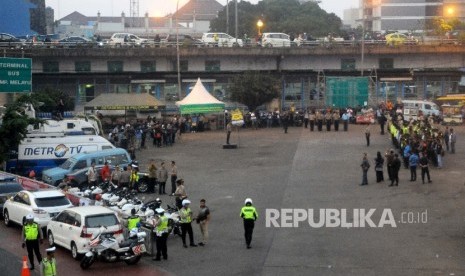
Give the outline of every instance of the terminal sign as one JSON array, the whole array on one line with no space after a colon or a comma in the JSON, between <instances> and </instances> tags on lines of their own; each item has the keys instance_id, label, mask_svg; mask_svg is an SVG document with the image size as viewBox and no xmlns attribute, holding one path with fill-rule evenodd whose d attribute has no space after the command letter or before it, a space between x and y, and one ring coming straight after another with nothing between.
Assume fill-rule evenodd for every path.
<instances>
[{"instance_id":1,"label":"terminal sign","mask_svg":"<svg viewBox=\"0 0 465 276\"><path fill-rule=\"evenodd\" d=\"M25 58L0 58L0 93L11 92L31 92L32 88L32 60Z\"/></svg>"}]
</instances>

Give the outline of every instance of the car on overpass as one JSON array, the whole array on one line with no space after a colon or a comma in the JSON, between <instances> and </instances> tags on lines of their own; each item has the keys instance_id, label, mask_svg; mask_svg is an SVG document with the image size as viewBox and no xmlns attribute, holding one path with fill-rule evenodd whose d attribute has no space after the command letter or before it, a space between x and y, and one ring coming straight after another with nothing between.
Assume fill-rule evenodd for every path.
<instances>
[{"instance_id":1,"label":"car on overpass","mask_svg":"<svg viewBox=\"0 0 465 276\"><path fill-rule=\"evenodd\" d=\"M412 38L404 34L400 33L392 33L385 36L386 44L387 45L391 46L404 45L414 45L418 44L418 40L414 38Z\"/></svg>"},{"instance_id":2,"label":"car on overpass","mask_svg":"<svg viewBox=\"0 0 465 276\"><path fill-rule=\"evenodd\" d=\"M24 41L10 34L4 33L0 33L0 48L4 48L2 47L9 48L22 48L24 45Z\"/></svg>"},{"instance_id":3,"label":"car on overpass","mask_svg":"<svg viewBox=\"0 0 465 276\"><path fill-rule=\"evenodd\" d=\"M237 39L225 33L204 33L201 39L201 40L206 46L221 47L242 47L243 43L242 39Z\"/></svg>"},{"instance_id":4,"label":"car on overpass","mask_svg":"<svg viewBox=\"0 0 465 276\"><path fill-rule=\"evenodd\" d=\"M173 34L168 34L166 37L161 39L161 45L163 46L170 47L174 47L176 46L176 42L179 41L179 45L185 47L199 47L203 44L201 40L193 38L192 36L185 34L177 34L179 35Z\"/></svg>"},{"instance_id":5,"label":"car on overpass","mask_svg":"<svg viewBox=\"0 0 465 276\"><path fill-rule=\"evenodd\" d=\"M70 36L57 41L59 42L58 43L57 47L73 48L78 47L90 47L103 46L103 44L99 44L87 38L79 36Z\"/></svg>"}]
</instances>

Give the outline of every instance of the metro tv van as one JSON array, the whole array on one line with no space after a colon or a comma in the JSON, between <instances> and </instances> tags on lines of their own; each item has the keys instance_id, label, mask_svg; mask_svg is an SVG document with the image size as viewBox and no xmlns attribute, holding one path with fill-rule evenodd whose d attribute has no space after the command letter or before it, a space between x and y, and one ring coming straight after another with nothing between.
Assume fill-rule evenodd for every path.
<instances>
[{"instance_id":1,"label":"metro tv van","mask_svg":"<svg viewBox=\"0 0 465 276\"><path fill-rule=\"evenodd\" d=\"M93 162L98 166L103 166L105 162L109 162L113 166L120 165L121 167L129 165L132 162L129 153L125 149L121 148L114 148L105 150L87 153L81 153L73 156L67 160L60 166L43 171L42 178L43 181L51 185L57 186L68 173L90 167Z\"/></svg>"},{"instance_id":2,"label":"metro tv van","mask_svg":"<svg viewBox=\"0 0 465 276\"><path fill-rule=\"evenodd\" d=\"M28 174L30 170L34 170L36 174L36 177L40 176L43 170L59 166L63 163L70 157L80 153L89 152L93 152L102 150L115 148L110 142L101 136L93 135L81 135L77 136L50 137L38 138L25 138L19 145L17 153L17 157L10 157L10 159L7 163L6 170L23 176Z\"/></svg>"}]
</instances>

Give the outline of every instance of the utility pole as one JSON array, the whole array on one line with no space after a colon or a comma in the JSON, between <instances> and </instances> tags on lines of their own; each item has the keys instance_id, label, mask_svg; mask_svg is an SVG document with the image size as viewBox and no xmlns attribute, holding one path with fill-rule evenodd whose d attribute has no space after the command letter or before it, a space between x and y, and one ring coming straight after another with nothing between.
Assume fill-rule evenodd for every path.
<instances>
[{"instance_id":1,"label":"utility pole","mask_svg":"<svg viewBox=\"0 0 465 276\"><path fill-rule=\"evenodd\" d=\"M237 6L238 8L237 0L235 0L235 35L236 41L237 43L238 33L238 11Z\"/></svg>"},{"instance_id":2,"label":"utility pole","mask_svg":"<svg viewBox=\"0 0 465 276\"><path fill-rule=\"evenodd\" d=\"M365 75L364 74L364 59L365 41L365 32L366 28L365 24L366 24L365 20L366 8L366 0L362 0L362 31L361 50L361 76Z\"/></svg>"},{"instance_id":3,"label":"utility pole","mask_svg":"<svg viewBox=\"0 0 465 276\"><path fill-rule=\"evenodd\" d=\"M227 0L226 13L226 33L229 34L229 0Z\"/></svg>"}]
</instances>

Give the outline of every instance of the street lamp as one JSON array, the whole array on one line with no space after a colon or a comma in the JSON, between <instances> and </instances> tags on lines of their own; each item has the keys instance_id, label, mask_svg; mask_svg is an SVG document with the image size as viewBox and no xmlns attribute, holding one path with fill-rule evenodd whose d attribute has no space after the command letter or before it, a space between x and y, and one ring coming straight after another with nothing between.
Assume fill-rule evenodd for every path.
<instances>
[{"instance_id":1,"label":"street lamp","mask_svg":"<svg viewBox=\"0 0 465 276\"><path fill-rule=\"evenodd\" d=\"M181 99L181 83L180 66L180 62L179 43L179 35L178 18L178 14L179 0L177 0L176 11L176 18L175 22L176 26L176 46L177 64L177 73L178 91L178 98Z\"/></svg>"},{"instance_id":2,"label":"street lamp","mask_svg":"<svg viewBox=\"0 0 465 276\"><path fill-rule=\"evenodd\" d=\"M258 37L262 36L261 35L261 28L263 27L263 23L261 19L260 18L257 22L258 32Z\"/></svg>"}]
</instances>

